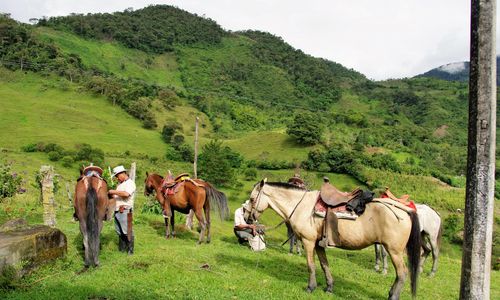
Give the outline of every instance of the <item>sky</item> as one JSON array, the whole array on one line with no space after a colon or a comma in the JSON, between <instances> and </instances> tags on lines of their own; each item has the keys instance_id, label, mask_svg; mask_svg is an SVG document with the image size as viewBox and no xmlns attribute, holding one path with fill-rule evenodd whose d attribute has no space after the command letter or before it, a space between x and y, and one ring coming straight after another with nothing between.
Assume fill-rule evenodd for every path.
<instances>
[{"instance_id":1,"label":"sky","mask_svg":"<svg viewBox=\"0 0 500 300\"><path fill-rule=\"evenodd\" d=\"M86 13L122 11L130 7L138 9L151 4L169 4L214 20L225 29L234 31L251 29L265 31L281 37L292 46L312 56L326 58L363 73L370 79L379 80L394 78L412 77L444 64L469 60L470 22L470 0L458 0L301 0L175 0L171 1L113 0L0 0L0 12L11 13L11 18L28 23L30 18L67 15L71 13ZM500 43L499 32L497 34L497 50ZM500 13L497 8L497 20Z\"/></svg>"}]
</instances>

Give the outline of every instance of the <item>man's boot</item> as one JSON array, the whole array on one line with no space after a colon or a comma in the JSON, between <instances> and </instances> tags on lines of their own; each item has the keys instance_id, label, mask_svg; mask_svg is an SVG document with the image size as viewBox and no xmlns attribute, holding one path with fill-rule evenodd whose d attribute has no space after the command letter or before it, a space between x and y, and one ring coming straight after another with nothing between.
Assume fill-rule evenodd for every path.
<instances>
[{"instance_id":1,"label":"man's boot","mask_svg":"<svg viewBox=\"0 0 500 300\"><path fill-rule=\"evenodd\" d=\"M128 241L126 235L123 235L123 234L119 236L119 250L120 252L124 252L127 251L127 243Z\"/></svg>"},{"instance_id":2,"label":"man's boot","mask_svg":"<svg viewBox=\"0 0 500 300\"><path fill-rule=\"evenodd\" d=\"M131 241L128 241L127 239L128 249L128 255L132 255L134 251L134 237L132 237Z\"/></svg>"}]
</instances>

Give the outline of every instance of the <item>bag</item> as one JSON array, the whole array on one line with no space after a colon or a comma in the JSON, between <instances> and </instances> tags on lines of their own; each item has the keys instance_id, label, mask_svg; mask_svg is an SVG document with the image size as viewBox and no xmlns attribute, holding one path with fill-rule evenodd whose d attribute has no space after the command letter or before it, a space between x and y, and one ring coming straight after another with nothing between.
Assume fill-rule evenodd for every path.
<instances>
[{"instance_id":1,"label":"bag","mask_svg":"<svg viewBox=\"0 0 500 300\"><path fill-rule=\"evenodd\" d=\"M252 250L255 251L261 251L266 249L266 245L265 244L263 235L257 234L253 237L248 239L249 244Z\"/></svg>"}]
</instances>

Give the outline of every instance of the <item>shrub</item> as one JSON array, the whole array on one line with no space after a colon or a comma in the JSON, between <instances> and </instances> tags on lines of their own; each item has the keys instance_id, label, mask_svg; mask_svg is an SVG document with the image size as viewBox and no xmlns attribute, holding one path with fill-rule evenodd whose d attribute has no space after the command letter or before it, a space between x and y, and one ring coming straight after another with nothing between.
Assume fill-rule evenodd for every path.
<instances>
[{"instance_id":1,"label":"shrub","mask_svg":"<svg viewBox=\"0 0 500 300\"><path fill-rule=\"evenodd\" d=\"M37 150L37 144L33 143L20 147L22 148L20 149L24 152L36 152Z\"/></svg>"},{"instance_id":2,"label":"shrub","mask_svg":"<svg viewBox=\"0 0 500 300\"><path fill-rule=\"evenodd\" d=\"M199 157L199 169L200 177L203 177L204 179L217 185L229 186L235 183L236 180L234 171L231 167L230 162L226 158L226 154L221 142L217 140L212 140L202 147L202 152Z\"/></svg>"},{"instance_id":3,"label":"shrub","mask_svg":"<svg viewBox=\"0 0 500 300\"><path fill-rule=\"evenodd\" d=\"M253 180L257 177L257 169L255 168L247 168L244 172L244 179L248 181Z\"/></svg>"},{"instance_id":4,"label":"shrub","mask_svg":"<svg viewBox=\"0 0 500 300\"><path fill-rule=\"evenodd\" d=\"M173 136L172 135L171 142L172 146L177 149L183 144L184 144L185 139L183 135L181 134L177 134Z\"/></svg>"},{"instance_id":5,"label":"shrub","mask_svg":"<svg viewBox=\"0 0 500 300\"><path fill-rule=\"evenodd\" d=\"M172 138L176 132L178 130L182 130L182 126L179 123L175 122L171 122L164 125L162 131L162 138L166 143L170 143Z\"/></svg>"},{"instance_id":6,"label":"shrub","mask_svg":"<svg viewBox=\"0 0 500 300\"><path fill-rule=\"evenodd\" d=\"M61 159L62 157L62 153L61 153L57 151L52 151L48 153L48 159L51 161L57 161Z\"/></svg>"},{"instance_id":7,"label":"shrub","mask_svg":"<svg viewBox=\"0 0 500 300\"><path fill-rule=\"evenodd\" d=\"M16 173L11 173L11 167L8 165L0 165L0 198L4 198L11 197L20 191L21 187L22 178Z\"/></svg>"},{"instance_id":8,"label":"shrub","mask_svg":"<svg viewBox=\"0 0 500 300\"><path fill-rule=\"evenodd\" d=\"M92 146L88 144L84 143L84 144L77 145L77 151L74 158L75 161L81 161L87 164L93 163L94 165L98 165L102 166L104 163L104 152L100 149L96 148L92 148Z\"/></svg>"},{"instance_id":9,"label":"shrub","mask_svg":"<svg viewBox=\"0 0 500 300\"><path fill-rule=\"evenodd\" d=\"M300 113L295 116L293 121L287 126L287 134L295 138L298 143L305 145L313 145L319 143L323 134L324 128L319 120L317 116L311 113Z\"/></svg>"},{"instance_id":10,"label":"shrub","mask_svg":"<svg viewBox=\"0 0 500 300\"><path fill-rule=\"evenodd\" d=\"M69 156L64 156L61 160L63 166L68 168L72 167L73 161L74 163L73 157Z\"/></svg>"},{"instance_id":11,"label":"shrub","mask_svg":"<svg viewBox=\"0 0 500 300\"><path fill-rule=\"evenodd\" d=\"M192 147L187 144L183 143L177 149L178 153L179 153L182 160L182 161L189 162L193 162L194 160L194 151Z\"/></svg>"},{"instance_id":12,"label":"shrub","mask_svg":"<svg viewBox=\"0 0 500 300\"><path fill-rule=\"evenodd\" d=\"M443 230L443 236L447 238L449 242L457 244L462 244L463 240L461 233L463 229L463 221L461 217L460 217L456 214L452 214L447 217L444 221Z\"/></svg>"}]
</instances>

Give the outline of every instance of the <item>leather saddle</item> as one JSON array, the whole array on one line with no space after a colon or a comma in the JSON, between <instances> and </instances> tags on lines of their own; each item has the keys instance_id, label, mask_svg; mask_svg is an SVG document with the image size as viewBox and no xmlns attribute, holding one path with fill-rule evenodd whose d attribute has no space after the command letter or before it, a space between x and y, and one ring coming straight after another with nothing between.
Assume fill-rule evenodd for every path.
<instances>
[{"instance_id":1,"label":"leather saddle","mask_svg":"<svg viewBox=\"0 0 500 300\"><path fill-rule=\"evenodd\" d=\"M189 179L189 174L187 173L182 173L178 175L175 178L169 173L165 178L162 185L162 188L171 188L178 184L179 183Z\"/></svg>"},{"instance_id":2,"label":"leather saddle","mask_svg":"<svg viewBox=\"0 0 500 300\"><path fill-rule=\"evenodd\" d=\"M324 182L320 190L320 197L328 206L335 207L347 204L350 201L361 196L363 192L359 187L350 192L343 192L339 190L330 184L328 177L323 177Z\"/></svg>"},{"instance_id":3,"label":"leather saddle","mask_svg":"<svg viewBox=\"0 0 500 300\"><path fill-rule=\"evenodd\" d=\"M405 194L398 198L389 190L389 187L386 187L386 189L382 194L381 196L384 198L389 198L393 200L397 201L404 204L407 204L409 200L409 195Z\"/></svg>"}]
</instances>

